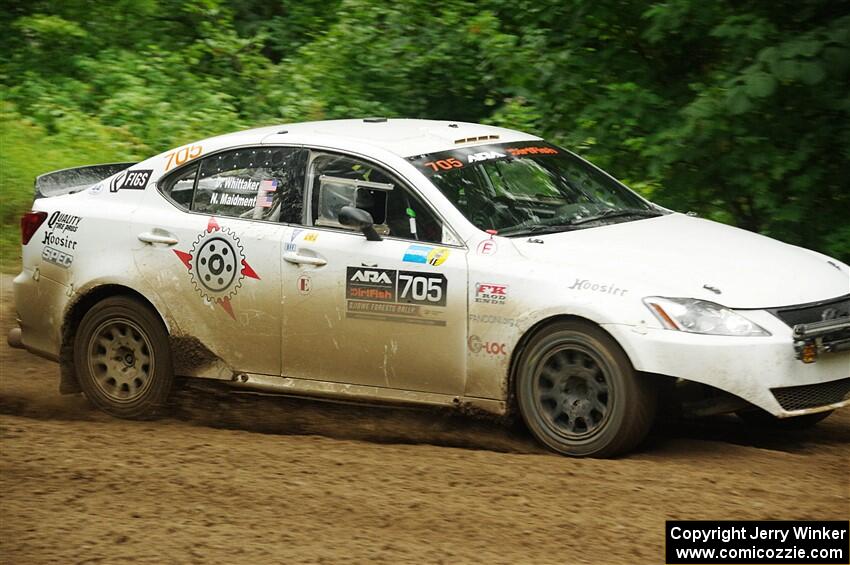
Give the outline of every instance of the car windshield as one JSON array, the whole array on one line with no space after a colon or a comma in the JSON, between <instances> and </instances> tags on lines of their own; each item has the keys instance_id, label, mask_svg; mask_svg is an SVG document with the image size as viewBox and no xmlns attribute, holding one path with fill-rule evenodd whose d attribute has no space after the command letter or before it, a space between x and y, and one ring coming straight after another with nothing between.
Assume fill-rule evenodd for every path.
<instances>
[{"instance_id":1,"label":"car windshield","mask_svg":"<svg viewBox=\"0 0 850 565\"><path fill-rule=\"evenodd\" d=\"M480 230L494 230L506 236L563 231L661 215L662 211L638 196L623 185L587 162L567 151L541 141L533 141L458 148L450 151L413 157L409 159Z\"/></svg>"}]
</instances>

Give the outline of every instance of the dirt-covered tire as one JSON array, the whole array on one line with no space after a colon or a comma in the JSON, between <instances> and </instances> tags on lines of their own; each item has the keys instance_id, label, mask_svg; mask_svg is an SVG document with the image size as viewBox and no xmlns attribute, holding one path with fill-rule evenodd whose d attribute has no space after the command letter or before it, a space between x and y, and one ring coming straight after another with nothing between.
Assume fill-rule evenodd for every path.
<instances>
[{"instance_id":1,"label":"dirt-covered tire","mask_svg":"<svg viewBox=\"0 0 850 565\"><path fill-rule=\"evenodd\" d=\"M572 456L610 457L633 450L645 437L653 422L657 405L657 392L653 382L646 376L636 373L624 352L608 334L592 323L581 321L563 321L547 326L532 337L519 358L516 374L516 397L520 412L531 433L545 445L559 453Z\"/></svg>"},{"instance_id":2,"label":"dirt-covered tire","mask_svg":"<svg viewBox=\"0 0 850 565\"><path fill-rule=\"evenodd\" d=\"M759 408L753 408L735 412L738 417L751 426L766 429L771 429L789 431L793 431L809 429L830 415L833 411L828 411L787 418L779 418Z\"/></svg>"},{"instance_id":3,"label":"dirt-covered tire","mask_svg":"<svg viewBox=\"0 0 850 565\"><path fill-rule=\"evenodd\" d=\"M135 419L150 419L160 414L169 396L174 381L171 354L166 329L158 316L146 305L131 297L117 296L105 299L91 308L82 319L74 340L74 365L80 386L88 399L98 408L116 417Z\"/></svg>"}]
</instances>

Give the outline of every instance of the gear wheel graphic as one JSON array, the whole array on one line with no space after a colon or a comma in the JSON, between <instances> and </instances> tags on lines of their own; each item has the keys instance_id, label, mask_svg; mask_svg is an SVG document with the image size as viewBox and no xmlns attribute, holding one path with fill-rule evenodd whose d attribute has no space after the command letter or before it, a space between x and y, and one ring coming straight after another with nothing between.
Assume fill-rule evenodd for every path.
<instances>
[{"instance_id":1,"label":"gear wheel graphic","mask_svg":"<svg viewBox=\"0 0 850 565\"><path fill-rule=\"evenodd\" d=\"M193 285L203 298L220 303L228 300L237 293L245 276L242 268L245 257L244 250L239 239L234 232L225 227L201 233L194 243L191 252L191 267L189 271Z\"/></svg>"}]
</instances>

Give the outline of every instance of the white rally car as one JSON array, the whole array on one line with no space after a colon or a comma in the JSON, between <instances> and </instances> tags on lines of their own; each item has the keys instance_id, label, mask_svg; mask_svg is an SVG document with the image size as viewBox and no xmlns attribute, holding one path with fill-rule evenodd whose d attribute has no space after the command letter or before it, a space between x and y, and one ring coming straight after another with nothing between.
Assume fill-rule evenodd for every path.
<instances>
[{"instance_id":1,"label":"white rally car","mask_svg":"<svg viewBox=\"0 0 850 565\"><path fill-rule=\"evenodd\" d=\"M533 435L552 449L568 455L610 456L631 449L644 437L654 417L661 391L683 399L678 405L697 414L733 412L761 422L809 424L850 401L850 276L847 265L827 256L654 205L571 152L524 133L476 124L379 118L294 124L250 130L191 143L135 164L100 165L53 172L37 178L33 211L22 218L23 268L14 283L19 326L10 332L9 343L60 362L61 392L83 392L99 408L120 417L149 417L166 402L175 376L223 380L241 389L334 399L441 406L499 414L520 413Z\"/></svg>"}]
</instances>

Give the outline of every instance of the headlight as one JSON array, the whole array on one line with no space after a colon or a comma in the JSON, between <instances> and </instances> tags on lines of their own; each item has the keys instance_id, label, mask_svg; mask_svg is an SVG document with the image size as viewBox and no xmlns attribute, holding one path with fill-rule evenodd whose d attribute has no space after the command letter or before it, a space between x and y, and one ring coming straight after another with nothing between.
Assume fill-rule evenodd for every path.
<instances>
[{"instance_id":1,"label":"headlight","mask_svg":"<svg viewBox=\"0 0 850 565\"><path fill-rule=\"evenodd\" d=\"M770 336L769 332L743 316L727 308L712 302L689 298L678 298L646 297L644 302L666 329L702 334L733 336Z\"/></svg>"}]
</instances>

